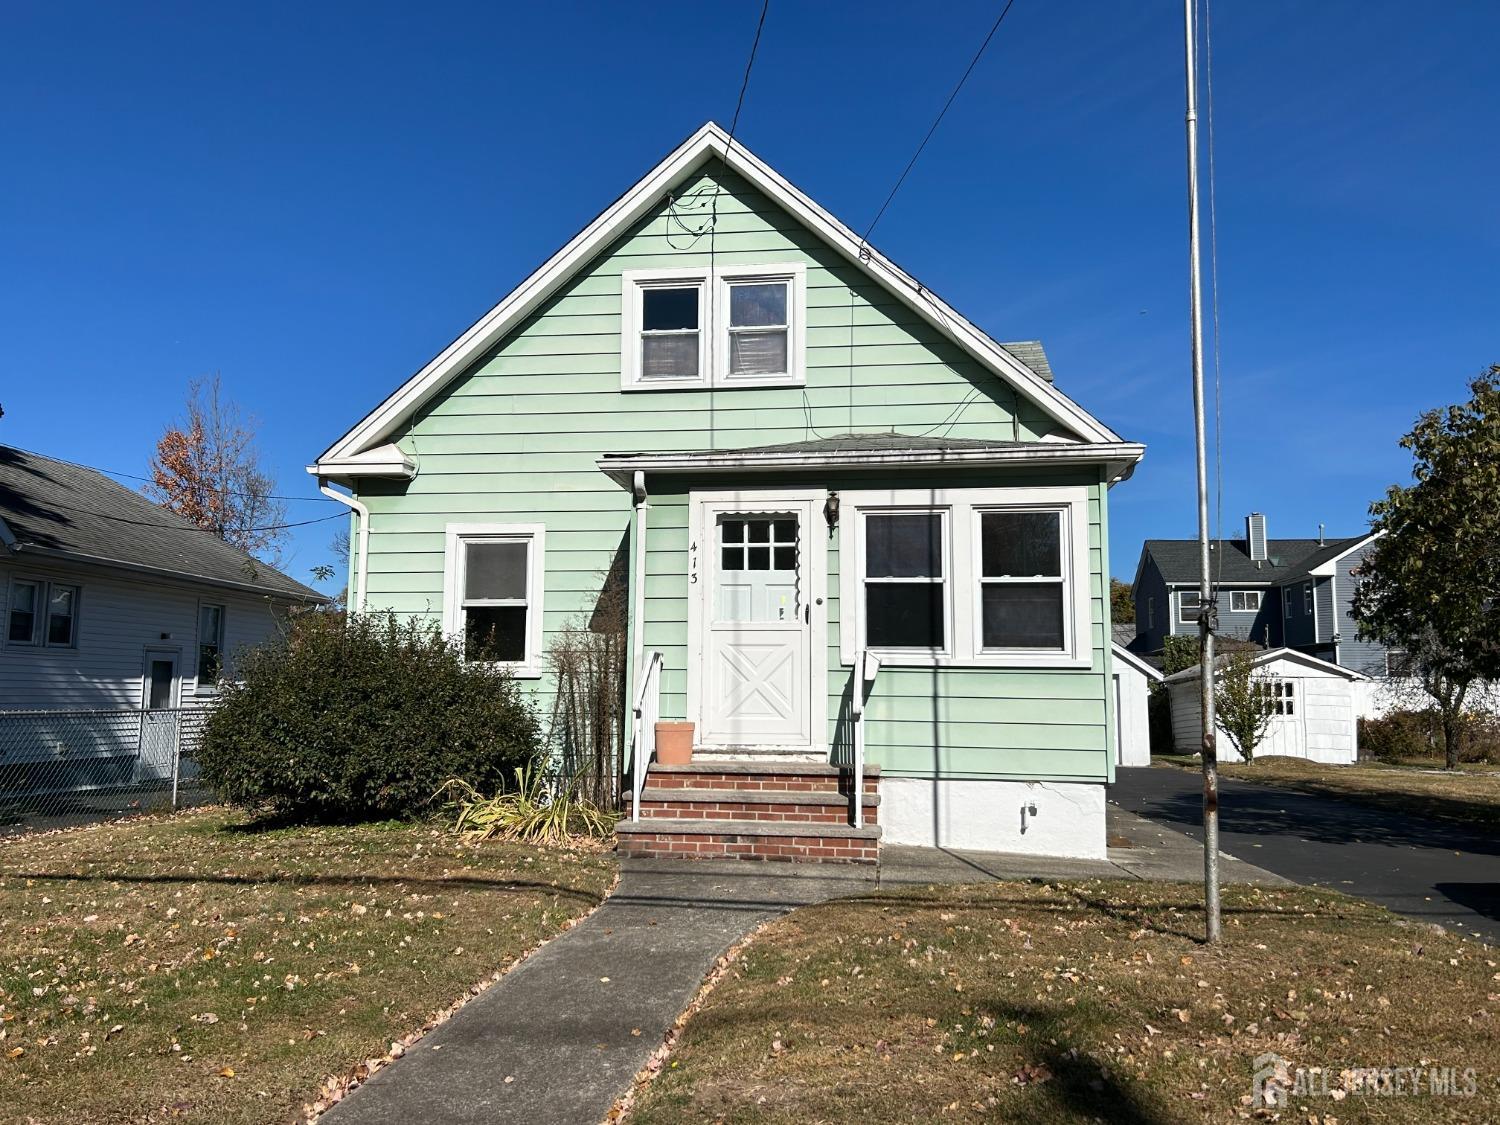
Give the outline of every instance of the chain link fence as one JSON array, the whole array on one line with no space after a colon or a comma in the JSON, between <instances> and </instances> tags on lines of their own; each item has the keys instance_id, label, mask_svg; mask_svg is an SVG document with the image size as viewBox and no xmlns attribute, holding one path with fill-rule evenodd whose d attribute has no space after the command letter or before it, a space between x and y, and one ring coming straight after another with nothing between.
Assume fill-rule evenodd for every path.
<instances>
[{"instance_id":1,"label":"chain link fence","mask_svg":"<svg viewBox=\"0 0 1500 1125\"><path fill-rule=\"evenodd\" d=\"M208 713L202 708L167 709L61 710L0 710L0 835L75 825L149 811L170 810L207 802L212 794L201 784L193 758Z\"/></svg>"}]
</instances>

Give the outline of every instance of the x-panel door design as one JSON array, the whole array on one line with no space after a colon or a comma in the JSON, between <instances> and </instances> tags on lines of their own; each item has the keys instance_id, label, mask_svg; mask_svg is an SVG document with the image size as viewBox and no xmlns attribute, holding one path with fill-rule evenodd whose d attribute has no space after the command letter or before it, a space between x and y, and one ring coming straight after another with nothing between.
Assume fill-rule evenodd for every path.
<instances>
[{"instance_id":1,"label":"x-panel door design","mask_svg":"<svg viewBox=\"0 0 1500 1125\"><path fill-rule=\"evenodd\" d=\"M799 749L822 748L826 653L824 604L826 532L816 523L823 494L758 492L754 493L694 493L689 579L691 636L695 639L689 662L689 702L698 744L705 747Z\"/></svg>"}]
</instances>

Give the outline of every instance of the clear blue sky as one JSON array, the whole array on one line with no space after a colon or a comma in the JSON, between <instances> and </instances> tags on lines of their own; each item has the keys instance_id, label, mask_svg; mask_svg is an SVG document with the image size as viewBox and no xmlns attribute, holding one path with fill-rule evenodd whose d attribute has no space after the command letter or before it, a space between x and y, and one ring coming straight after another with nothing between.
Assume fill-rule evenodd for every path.
<instances>
[{"instance_id":1,"label":"clear blue sky","mask_svg":"<svg viewBox=\"0 0 1500 1125\"><path fill-rule=\"evenodd\" d=\"M0 307L5 333L0 441L125 472L141 473L192 377L214 371L261 421L265 456L284 493L317 495L302 467L706 118L729 120L759 5L750 0L696 7L615 4L9 5L1 57ZM1220 3L1214 30L1223 376L1225 532L1235 533L1246 510L1265 510L1273 535L1350 534L1364 526L1367 503L1409 468L1395 441L1421 409L1462 398L1465 380L1500 357L1500 87L1492 71L1500 4ZM1019 0L991 48L872 240L999 339L1042 337L1064 389L1122 433L1149 445L1147 461L1112 498L1112 571L1129 578L1144 537L1194 534L1185 279L1180 5ZM773 4L739 129L746 143L853 227L867 223L998 10L998 3ZM335 521L298 531L286 567L299 578L329 557ZM292 502L292 519L329 515L327 504Z\"/></svg>"}]
</instances>

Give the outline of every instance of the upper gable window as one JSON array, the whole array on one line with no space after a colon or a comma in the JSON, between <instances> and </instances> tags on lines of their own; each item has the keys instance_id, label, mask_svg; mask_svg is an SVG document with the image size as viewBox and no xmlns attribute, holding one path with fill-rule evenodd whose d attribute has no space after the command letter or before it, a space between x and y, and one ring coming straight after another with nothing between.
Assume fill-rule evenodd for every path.
<instances>
[{"instance_id":1,"label":"upper gable window","mask_svg":"<svg viewBox=\"0 0 1500 1125\"><path fill-rule=\"evenodd\" d=\"M623 389L792 386L805 384L805 266L795 263L784 265L626 271L623 276L621 361Z\"/></svg>"}]
</instances>

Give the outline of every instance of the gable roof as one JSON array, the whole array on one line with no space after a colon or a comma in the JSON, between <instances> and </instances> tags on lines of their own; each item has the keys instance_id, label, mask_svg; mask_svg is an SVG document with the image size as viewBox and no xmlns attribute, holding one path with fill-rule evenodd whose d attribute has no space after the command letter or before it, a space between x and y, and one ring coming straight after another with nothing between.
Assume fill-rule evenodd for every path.
<instances>
[{"instance_id":1,"label":"gable roof","mask_svg":"<svg viewBox=\"0 0 1500 1125\"><path fill-rule=\"evenodd\" d=\"M0 527L9 531L0 541L0 557L46 557L151 572L180 581L197 582L294 600L323 601L322 595L91 468L7 446L0 446Z\"/></svg>"},{"instance_id":2,"label":"gable roof","mask_svg":"<svg viewBox=\"0 0 1500 1125\"><path fill-rule=\"evenodd\" d=\"M1159 682L1163 680L1163 673L1140 655L1132 652L1117 640L1112 645L1113 658L1146 676L1148 682L1153 681Z\"/></svg>"},{"instance_id":3,"label":"gable roof","mask_svg":"<svg viewBox=\"0 0 1500 1125\"><path fill-rule=\"evenodd\" d=\"M1055 381L1053 372L1041 341L1018 341L1002 343L1001 347L1012 356L1050 384Z\"/></svg>"},{"instance_id":4,"label":"gable roof","mask_svg":"<svg viewBox=\"0 0 1500 1125\"><path fill-rule=\"evenodd\" d=\"M689 137L502 300L322 454L308 472L342 476L393 474L388 456L378 468L360 465L360 456L387 441L393 432L455 377L539 307L619 235L659 205L670 188L714 159L745 179L831 247L1034 404L1053 421L1085 442L1118 443L1122 438L1051 385L1044 353L1029 343L1011 345L1041 364L1048 374L1041 374L983 332L735 140L711 120Z\"/></svg>"},{"instance_id":5,"label":"gable roof","mask_svg":"<svg viewBox=\"0 0 1500 1125\"><path fill-rule=\"evenodd\" d=\"M1326 551L1335 555L1356 545L1364 536L1319 544L1317 539L1273 539L1266 541L1271 563L1258 565L1250 559L1246 540L1214 540L1211 559L1216 575L1216 585L1277 585L1305 576L1309 559ZM1144 542L1143 557L1149 555L1168 584L1197 584L1199 580L1199 545L1196 539L1151 539Z\"/></svg>"},{"instance_id":6,"label":"gable roof","mask_svg":"<svg viewBox=\"0 0 1500 1125\"><path fill-rule=\"evenodd\" d=\"M1290 648L1283 647L1262 652L1252 659L1252 665L1257 668L1279 661L1285 661L1301 665L1312 671L1327 675L1336 676L1353 681L1368 680L1366 675ZM1195 680L1200 676L1200 666L1196 664L1164 678L1163 682L1169 684ZM1215 665L1222 664L1227 657L1215 657Z\"/></svg>"}]
</instances>

